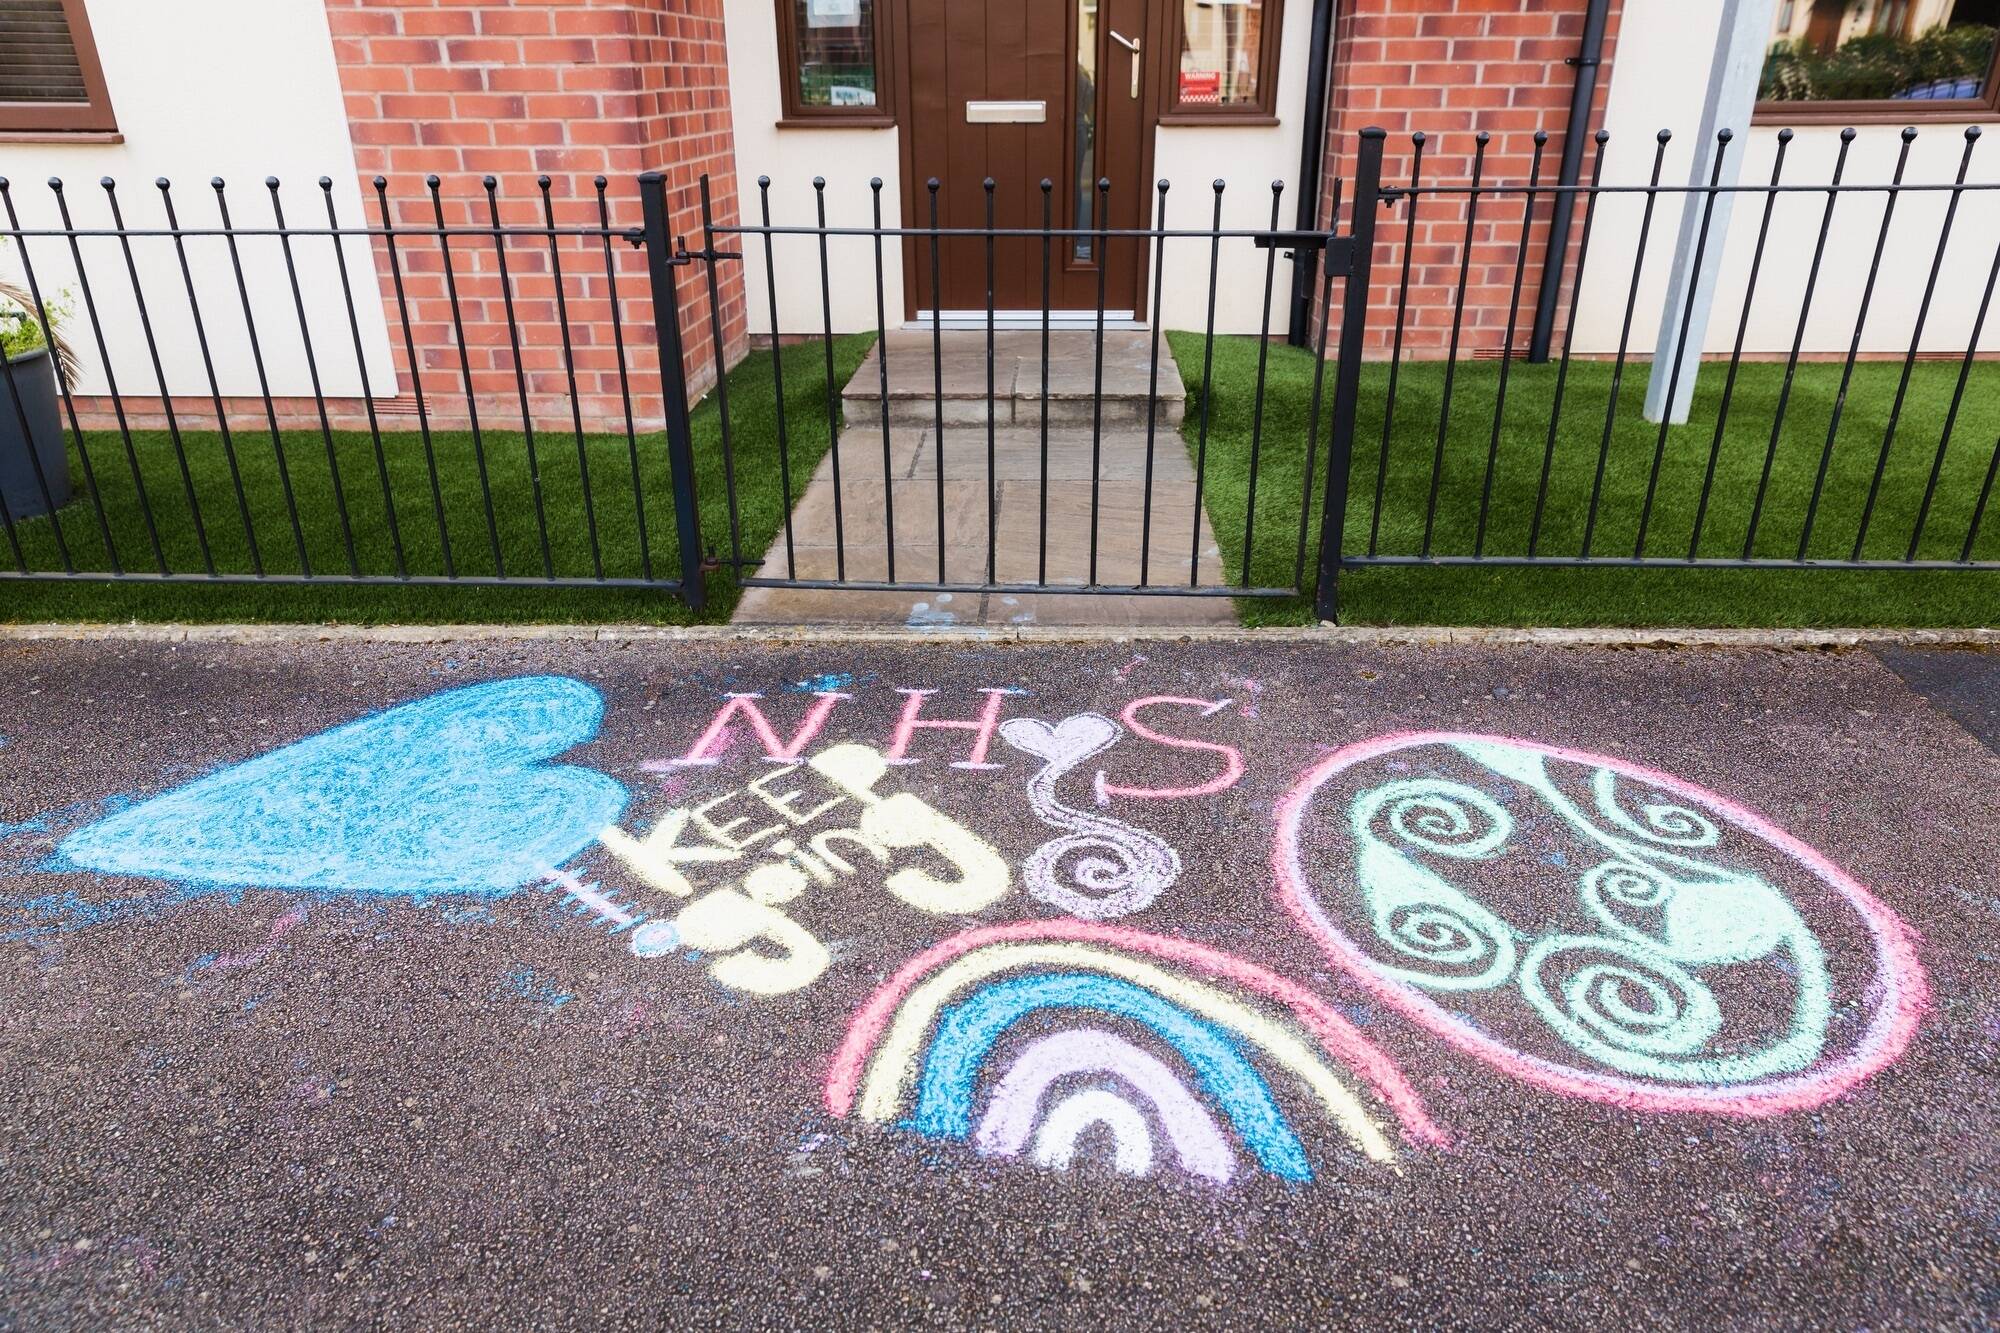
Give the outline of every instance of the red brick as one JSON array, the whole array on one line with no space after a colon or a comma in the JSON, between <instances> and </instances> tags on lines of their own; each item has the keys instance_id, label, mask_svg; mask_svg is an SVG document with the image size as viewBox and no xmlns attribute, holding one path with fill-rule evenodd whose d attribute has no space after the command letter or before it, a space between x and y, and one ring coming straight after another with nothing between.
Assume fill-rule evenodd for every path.
<instances>
[{"instance_id":1,"label":"red brick","mask_svg":"<svg viewBox=\"0 0 2000 1333\"><path fill-rule=\"evenodd\" d=\"M494 67L486 71L486 86L496 91L536 93L557 91L561 88L562 71L551 66L517 66Z\"/></svg>"},{"instance_id":2,"label":"red brick","mask_svg":"<svg viewBox=\"0 0 2000 1333\"><path fill-rule=\"evenodd\" d=\"M1383 88L1379 90L1379 105L1388 108L1429 108L1441 106L1447 90L1435 87L1412 87L1408 88Z\"/></svg>"},{"instance_id":3,"label":"red brick","mask_svg":"<svg viewBox=\"0 0 2000 1333\"><path fill-rule=\"evenodd\" d=\"M377 37L368 39L365 51L355 63L374 65L415 65L436 63L440 55L439 44L434 40L414 38L385 38ZM343 54L337 49L337 58Z\"/></svg>"},{"instance_id":4,"label":"red brick","mask_svg":"<svg viewBox=\"0 0 2000 1333\"><path fill-rule=\"evenodd\" d=\"M365 66L341 70L341 83L349 93L385 91L403 91L410 87L409 70L393 66Z\"/></svg>"},{"instance_id":5,"label":"red brick","mask_svg":"<svg viewBox=\"0 0 2000 1333\"><path fill-rule=\"evenodd\" d=\"M503 146L540 146L564 143L566 135L566 124L561 121L518 120L494 123L495 144Z\"/></svg>"},{"instance_id":6,"label":"red brick","mask_svg":"<svg viewBox=\"0 0 2000 1333\"><path fill-rule=\"evenodd\" d=\"M1441 64L1425 63L1400 67L1409 72L1408 82L1425 86L1449 86L1473 83L1479 81L1480 70L1478 66L1463 64ZM1391 72L1386 69L1377 73L1378 82L1404 82L1383 77Z\"/></svg>"},{"instance_id":7,"label":"red brick","mask_svg":"<svg viewBox=\"0 0 2000 1333\"><path fill-rule=\"evenodd\" d=\"M490 126L482 122L449 121L426 123L421 126L419 136L424 143L434 145L486 145L492 142L492 131Z\"/></svg>"},{"instance_id":8,"label":"red brick","mask_svg":"<svg viewBox=\"0 0 2000 1333\"><path fill-rule=\"evenodd\" d=\"M444 46L449 59L456 63L518 63L522 58L521 43L516 39L479 37L450 40Z\"/></svg>"},{"instance_id":9,"label":"red brick","mask_svg":"<svg viewBox=\"0 0 2000 1333\"><path fill-rule=\"evenodd\" d=\"M382 35L392 35L398 32L398 17L396 13L356 9L328 9L329 30L335 37Z\"/></svg>"},{"instance_id":10,"label":"red brick","mask_svg":"<svg viewBox=\"0 0 2000 1333\"><path fill-rule=\"evenodd\" d=\"M1419 33L1425 36L1476 37L1484 34L1486 30L1484 19L1477 15L1453 13L1427 16L1420 22Z\"/></svg>"},{"instance_id":11,"label":"red brick","mask_svg":"<svg viewBox=\"0 0 2000 1333\"><path fill-rule=\"evenodd\" d=\"M489 71L474 67L437 65L419 65L407 70L411 86L419 92L442 91L449 92L478 90L488 86L488 78L504 72L500 70Z\"/></svg>"},{"instance_id":12,"label":"red brick","mask_svg":"<svg viewBox=\"0 0 2000 1333\"><path fill-rule=\"evenodd\" d=\"M527 110L526 98L517 94L485 93L460 94L450 100L457 118L490 121L515 120L525 115Z\"/></svg>"},{"instance_id":13,"label":"red brick","mask_svg":"<svg viewBox=\"0 0 2000 1333\"><path fill-rule=\"evenodd\" d=\"M411 35L440 36L454 36L473 33L475 29L472 15L459 10L426 10L412 8L402 14L402 31Z\"/></svg>"},{"instance_id":14,"label":"red brick","mask_svg":"<svg viewBox=\"0 0 2000 1333\"><path fill-rule=\"evenodd\" d=\"M449 120L453 114L453 98L443 94L385 94L381 100L382 116L391 119L434 120Z\"/></svg>"},{"instance_id":15,"label":"red brick","mask_svg":"<svg viewBox=\"0 0 2000 1333\"><path fill-rule=\"evenodd\" d=\"M596 44L590 38L555 38L545 39L527 38L521 42L521 58L531 64L554 64L565 65L593 62L597 55Z\"/></svg>"},{"instance_id":16,"label":"red brick","mask_svg":"<svg viewBox=\"0 0 2000 1333\"><path fill-rule=\"evenodd\" d=\"M619 111L610 97L600 98L590 94L572 94L538 93L527 97L525 113L532 116L565 120L596 117L600 113L619 119L628 119L636 117L636 108L629 105L629 99L618 99L627 109Z\"/></svg>"},{"instance_id":17,"label":"red brick","mask_svg":"<svg viewBox=\"0 0 2000 1333\"><path fill-rule=\"evenodd\" d=\"M1556 34L1563 19L1568 16L1542 12L1495 15L1488 20L1488 32L1496 36L1544 37Z\"/></svg>"},{"instance_id":18,"label":"red brick","mask_svg":"<svg viewBox=\"0 0 2000 1333\"><path fill-rule=\"evenodd\" d=\"M552 15L548 11L523 7L486 8L477 14L478 29L482 34L499 35L545 35L554 31Z\"/></svg>"}]
</instances>

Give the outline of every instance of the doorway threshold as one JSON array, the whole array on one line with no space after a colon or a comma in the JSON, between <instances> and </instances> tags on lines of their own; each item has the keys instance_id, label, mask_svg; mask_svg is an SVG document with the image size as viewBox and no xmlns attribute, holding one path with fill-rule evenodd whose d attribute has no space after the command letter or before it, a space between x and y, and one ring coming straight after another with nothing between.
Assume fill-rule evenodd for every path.
<instances>
[{"instance_id":1,"label":"doorway threshold","mask_svg":"<svg viewBox=\"0 0 2000 1333\"><path fill-rule=\"evenodd\" d=\"M984 330L989 324L985 310L945 310L934 320L933 311L920 310L903 327L911 329L929 329L935 324L945 330ZM1043 326L1044 312L1036 310L1000 310L993 313L991 326L997 330L1040 330ZM1098 316L1094 310L1061 310L1048 312L1048 327L1052 330L1091 330L1096 327ZM1139 330L1148 327L1130 310L1106 310L1103 315L1103 326L1108 330Z\"/></svg>"}]
</instances>

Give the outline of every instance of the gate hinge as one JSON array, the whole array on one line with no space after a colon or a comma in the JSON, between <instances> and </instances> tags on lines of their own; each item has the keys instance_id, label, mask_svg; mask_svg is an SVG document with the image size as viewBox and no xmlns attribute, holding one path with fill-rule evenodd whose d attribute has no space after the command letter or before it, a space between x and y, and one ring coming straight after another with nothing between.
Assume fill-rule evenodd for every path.
<instances>
[{"instance_id":1,"label":"gate hinge","mask_svg":"<svg viewBox=\"0 0 2000 1333\"><path fill-rule=\"evenodd\" d=\"M1393 206L1412 193L1408 187L1383 186L1378 189L1377 197L1379 204L1383 206Z\"/></svg>"}]
</instances>

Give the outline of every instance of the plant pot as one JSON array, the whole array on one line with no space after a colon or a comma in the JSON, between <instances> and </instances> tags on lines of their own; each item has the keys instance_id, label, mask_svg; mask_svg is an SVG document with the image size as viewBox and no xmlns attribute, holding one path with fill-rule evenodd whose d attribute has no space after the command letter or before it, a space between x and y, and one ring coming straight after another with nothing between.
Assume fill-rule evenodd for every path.
<instances>
[{"instance_id":1,"label":"plant pot","mask_svg":"<svg viewBox=\"0 0 2000 1333\"><path fill-rule=\"evenodd\" d=\"M8 512L16 521L47 513L51 503L59 507L68 501L71 491L66 450L59 412L59 398L55 367L48 349L40 348L10 358L11 375L0 370L0 496L4 496ZM40 460L41 480L36 475L35 460Z\"/></svg>"}]
</instances>

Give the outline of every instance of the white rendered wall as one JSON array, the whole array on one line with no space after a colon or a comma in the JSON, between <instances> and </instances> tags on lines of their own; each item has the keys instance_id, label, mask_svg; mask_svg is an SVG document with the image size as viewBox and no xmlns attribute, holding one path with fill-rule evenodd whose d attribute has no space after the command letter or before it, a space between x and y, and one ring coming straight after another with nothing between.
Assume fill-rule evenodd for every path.
<instances>
[{"instance_id":1,"label":"white rendered wall","mask_svg":"<svg viewBox=\"0 0 2000 1333\"><path fill-rule=\"evenodd\" d=\"M1174 228L1207 228L1213 220L1213 180L1225 180L1223 228L1263 229L1269 225L1272 181L1285 182L1279 226L1291 229L1295 215L1310 38L1311 0L1287 0L1282 17L1279 74L1274 106L1280 123L1275 126L1161 126L1155 136L1154 176L1171 182L1167 223ZM1225 333L1256 333L1260 329L1266 253L1246 239L1224 240L1218 265L1216 328ZM1199 330L1205 327L1209 245L1199 241L1169 241L1161 319L1166 328ZM1279 255L1273 282L1271 329L1279 337L1286 328L1292 264Z\"/></svg>"},{"instance_id":2,"label":"white rendered wall","mask_svg":"<svg viewBox=\"0 0 2000 1333\"><path fill-rule=\"evenodd\" d=\"M898 131L893 128L779 128L782 107L775 6L770 0L726 0L724 12L741 213L746 224L759 221L758 177L769 176L773 225L813 225L817 218L813 178L825 177L828 226L865 227L872 224L871 178L881 178L883 225L893 227L902 224ZM786 334L819 333L824 328L817 239L808 235L774 239L780 330ZM876 327L874 252L869 238L835 238L829 241L828 270L834 332L870 331ZM754 334L769 334L772 325L762 236L739 238L749 306L749 327ZM900 245L887 239L882 243L885 318L893 329L905 321Z\"/></svg>"},{"instance_id":3,"label":"white rendered wall","mask_svg":"<svg viewBox=\"0 0 2000 1333\"><path fill-rule=\"evenodd\" d=\"M169 178L180 223L191 230L219 225L211 177L225 178L233 221L241 228L269 228L273 218L265 177L279 176L286 221L293 227L326 227L326 208L317 178L329 175L343 226L363 222L362 201L323 0L88 0L87 10L123 143L0 143L0 175L7 176L24 229L62 225L47 178L60 176L78 229L108 227L112 218L100 177L113 177L127 226L148 229L166 224L156 177ZM283 256L273 238L240 241L252 309L274 396L310 395L311 383ZM134 239L134 255L169 386L175 394L205 396L209 391L182 275L169 240ZM222 239L202 236L185 242L222 393L235 397L260 393L233 271ZM324 389L329 396L357 396L361 385L331 241L318 237L294 240L299 279ZM123 256L115 240L83 238L80 245L120 393L150 396L158 393ZM372 386L378 395L395 391L383 306L368 243L357 237L344 244ZM32 261L45 294L62 289L77 309L71 330L87 368L79 391L100 394L108 388L103 362L85 324L82 287L61 239L30 239ZM0 269L19 275L22 257L11 243L0 256Z\"/></svg>"},{"instance_id":4,"label":"white rendered wall","mask_svg":"<svg viewBox=\"0 0 2000 1333\"><path fill-rule=\"evenodd\" d=\"M1615 53L1605 127L1611 132L1604 177L1607 184L1645 184L1660 127L1685 137L1698 125L1721 12L1721 0L1679 0L1675 4L1627 5ZM1901 195L1863 330L1863 353L1905 353L1948 202L1944 192ZM1745 341L1745 353L1784 355L1790 348L1827 196L1801 193L1778 197ZM1883 194L1843 194L1835 212L1802 349L1806 354L1845 354L1853 334L1883 213ZM2000 236L2000 190L1963 195L1921 344L1923 352L1963 352ZM1642 196L1606 196L1600 201L1578 318L1576 351L1603 353L1616 351L1643 207ZM1746 194L1735 205L1707 337L1707 351L1727 354L1736 336L1764 198ZM1661 195L1633 319L1632 352L1651 353L1683 199ZM1909 159L1905 183L1949 183L1964 151L1964 124L1923 123ZM1843 178L1848 183L1886 183L1893 175L1902 123L1859 124ZM1799 126L1786 157L1785 181L1826 184L1838 153L1840 126ZM1741 153L1741 184L1769 182L1780 122L1741 127L1730 152ZM1988 125L1987 141L1974 152L1968 181L2000 181L2000 143ZM1661 182L1686 185L1691 148L1683 141L1670 144ZM2000 318L1988 318L1981 349L2000 350Z\"/></svg>"}]
</instances>

